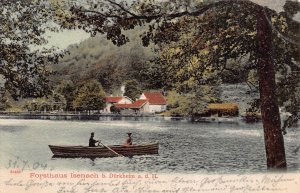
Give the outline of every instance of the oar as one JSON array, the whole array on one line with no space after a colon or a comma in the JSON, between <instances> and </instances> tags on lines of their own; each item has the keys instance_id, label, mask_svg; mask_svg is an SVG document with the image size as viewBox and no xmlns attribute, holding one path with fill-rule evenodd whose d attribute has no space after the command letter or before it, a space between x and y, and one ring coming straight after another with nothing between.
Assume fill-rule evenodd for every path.
<instances>
[{"instance_id":1,"label":"oar","mask_svg":"<svg viewBox=\"0 0 300 193\"><path fill-rule=\"evenodd\" d=\"M118 153L109 147L105 145L100 141L98 142L108 149L117 155L121 157L126 157Z\"/></svg>"}]
</instances>

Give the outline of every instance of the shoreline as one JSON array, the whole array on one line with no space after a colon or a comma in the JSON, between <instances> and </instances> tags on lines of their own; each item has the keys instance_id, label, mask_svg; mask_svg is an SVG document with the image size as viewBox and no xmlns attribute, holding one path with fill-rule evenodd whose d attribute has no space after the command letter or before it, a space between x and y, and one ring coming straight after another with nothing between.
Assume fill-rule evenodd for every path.
<instances>
[{"instance_id":1,"label":"shoreline","mask_svg":"<svg viewBox=\"0 0 300 193\"><path fill-rule=\"evenodd\" d=\"M129 119L127 120L150 119L170 121L179 121L195 123L217 123L234 124L245 123L241 116L235 117L202 117L192 121L192 119L188 117L169 117L157 114L89 114L91 115L85 114L81 114L59 113L53 114L49 113L0 113L0 119L30 119L53 120L106 120L111 121Z\"/></svg>"}]
</instances>

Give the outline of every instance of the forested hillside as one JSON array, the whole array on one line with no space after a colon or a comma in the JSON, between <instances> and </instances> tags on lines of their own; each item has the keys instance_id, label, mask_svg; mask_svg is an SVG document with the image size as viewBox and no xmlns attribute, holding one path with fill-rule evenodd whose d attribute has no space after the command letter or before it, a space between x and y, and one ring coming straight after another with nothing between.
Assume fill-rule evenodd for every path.
<instances>
[{"instance_id":1,"label":"forested hillside","mask_svg":"<svg viewBox=\"0 0 300 193\"><path fill-rule=\"evenodd\" d=\"M58 84L63 80L70 80L76 84L80 84L80 83L90 79L95 79L99 81L107 93L112 93L117 92L125 81L135 79L146 87L152 87L147 82L148 75L147 74L147 70L149 67L149 62L154 55L153 47L143 47L139 35L142 30L132 30L128 35L130 42L124 46L118 47L114 45L103 36L92 37L77 45L70 46L67 50L69 53L62 58L59 63L53 66L53 70L56 72L53 78L54 84Z\"/></svg>"}]
</instances>

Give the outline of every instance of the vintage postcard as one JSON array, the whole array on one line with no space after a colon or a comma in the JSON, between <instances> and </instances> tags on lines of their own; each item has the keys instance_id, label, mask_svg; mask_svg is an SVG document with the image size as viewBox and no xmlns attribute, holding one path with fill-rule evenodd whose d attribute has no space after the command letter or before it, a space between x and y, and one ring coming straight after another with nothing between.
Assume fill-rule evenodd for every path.
<instances>
[{"instance_id":1,"label":"vintage postcard","mask_svg":"<svg viewBox=\"0 0 300 193\"><path fill-rule=\"evenodd\" d=\"M300 81L300 2L296 0L97 0L1 0L0 5L0 180L0 193L49 193L199 193L295 193L300 191Z\"/></svg>"}]
</instances>

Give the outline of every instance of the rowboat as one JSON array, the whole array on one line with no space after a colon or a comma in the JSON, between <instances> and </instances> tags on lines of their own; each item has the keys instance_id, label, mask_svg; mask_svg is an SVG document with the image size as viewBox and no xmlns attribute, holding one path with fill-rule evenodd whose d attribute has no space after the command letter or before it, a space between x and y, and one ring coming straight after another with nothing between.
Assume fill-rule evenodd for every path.
<instances>
[{"instance_id":1,"label":"rowboat","mask_svg":"<svg viewBox=\"0 0 300 193\"><path fill-rule=\"evenodd\" d=\"M152 144L133 145L129 146L118 145L108 146L98 146L94 147L82 146L63 146L49 145L49 147L54 155L54 157L69 157L73 158L78 157L108 157L125 156L129 157L137 155L145 155L158 154L158 143L154 143Z\"/></svg>"}]
</instances>

